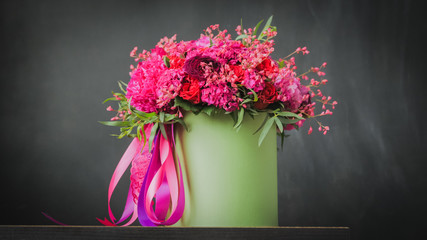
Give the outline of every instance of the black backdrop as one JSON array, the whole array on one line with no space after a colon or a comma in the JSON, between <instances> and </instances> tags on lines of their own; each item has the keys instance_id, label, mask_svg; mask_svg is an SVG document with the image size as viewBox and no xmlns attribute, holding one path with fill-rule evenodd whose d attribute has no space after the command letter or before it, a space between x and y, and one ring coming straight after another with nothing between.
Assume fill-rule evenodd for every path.
<instances>
[{"instance_id":1,"label":"black backdrop","mask_svg":"<svg viewBox=\"0 0 427 240\"><path fill-rule=\"evenodd\" d=\"M421 6L413 1L265 1L2 1L1 5L1 140L1 224L52 224L39 213L44 210L65 223L79 225L97 225L96 217L104 217L107 213L106 197L109 180L116 164L130 140L118 140L108 135L116 130L96 123L111 116L100 102L117 89L117 80L128 81L129 66L132 62L128 54L134 46L150 50L161 37L178 33L178 39L187 40L196 38L205 27L216 23L233 33L241 18L246 26L253 26L261 19L274 15L273 23L278 29L274 58L285 56L299 46L308 46L311 55L297 58L301 70L328 61L327 76L329 84L325 91L339 101L335 114L322 120L333 129L325 136L316 131L308 137L306 126L299 132L292 132L279 156L279 223L283 226L351 226L355 239L378 239L407 236L414 237L425 225L427 195L426 158L425 96L425 21ZM113 208L118 212L123 205L125 189L125 181L114 199Z\"/></svg>"}]
</instances>

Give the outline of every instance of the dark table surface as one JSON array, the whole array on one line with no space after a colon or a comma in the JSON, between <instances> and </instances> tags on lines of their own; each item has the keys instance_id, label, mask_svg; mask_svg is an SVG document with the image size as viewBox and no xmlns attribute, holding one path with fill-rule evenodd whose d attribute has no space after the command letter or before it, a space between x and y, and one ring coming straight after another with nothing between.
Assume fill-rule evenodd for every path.
<instances>
[{"instance_id":1,"label":"dark table surface","mask_svg":"<svg viewBox=\"0 0 427 240\"><path fill-rule=\"evenodd\" d=\"M0 227L0 239L80 239L101 239L105 240L112 239L201 239L205 240L210 239L295 239L301 240L316 239L331 239L335 240L342 239L350 240L350 229L347 227L236 227L138 227L115 227L93 226L53 226L4 225Z\"/></svg>"}]
</instances>

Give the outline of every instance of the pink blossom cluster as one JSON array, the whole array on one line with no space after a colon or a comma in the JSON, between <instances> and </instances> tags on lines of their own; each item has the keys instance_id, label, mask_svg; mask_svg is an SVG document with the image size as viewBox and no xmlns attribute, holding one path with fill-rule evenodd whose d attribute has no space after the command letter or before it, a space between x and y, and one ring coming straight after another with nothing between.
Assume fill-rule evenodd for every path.
<instances>
[{"instance_id":1,"label":"pink blossom cluster","mask_svg":"<svg viewBox=\"0 0 427 240\"><path fill-rule=\"evenodd\" d=\"M151 51L144 50L138 54L136 46L130 54L137 62L137 66L131 65L130 80L128 85L126 98L130 100L130 104L136 109L147 113L164 111L178 114L179 110L174 103L177 97L192 104L199 106L213 106L231 113L242 108L251 108L258 111L280 107L282 111L288 111L296 113L305 118L314 117L315 98L319 98L318 102L322 103L323 109L322 115L332 114L331 110L324 110L325 105L330 105L334 108L336 101L331 101L330 97L324 97L317 87L326 84L327 80L323 79L326 62L319 67L310 68L307 72L297 76L294 54L302 53L304 55L309 53L306 47L298 48L291 54L284 59L274 60L270 56L274 49L274 42L272 38L278 33L270 27L262 33L262 39L255 35L253 29L242 29L240 25L235 30L241 39L233 40L226 30L220 30L218 25L211 25L201 34L199 39L195 40L178 42L175 34L172 38L163 37ZM320 80L308 79L308 73L315 73ZM326 132L328 128L320 124L322 132ZM252 96L253 102L245 101ZM306 80L308 84L302 84L301 80ZM254 92L257 96L258 102L253 97ZM296 124L302 125L303 120ZM217 34L212 33L217 30Z\"/></svg>"},{"instance_id":2,"label":"pink blossom cluster","mask_svg":"<svg viewBox=\"0 0 427 240\"><path fill-rule=\"evenodd\" d=\"M133 199L136 204L137 204L140 191L143 181L148 169L151 157L151 153L149 151L145 151L145 152L137 154L132 162L131 173L131 187Z\"/></svg>"}]
</instances>

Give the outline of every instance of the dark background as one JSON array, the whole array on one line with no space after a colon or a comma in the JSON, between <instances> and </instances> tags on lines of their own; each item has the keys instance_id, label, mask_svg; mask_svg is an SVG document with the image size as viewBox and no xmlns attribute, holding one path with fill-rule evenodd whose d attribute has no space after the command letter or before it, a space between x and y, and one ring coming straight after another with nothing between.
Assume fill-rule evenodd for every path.
<instances>
[{"instance_id":1,"label":"dark background","mask_svg":"<svg viewBox=\"0 0 427 240\"><path fill-rule=\"evenodd\" d=\"M306 133L309 126L304 126L300 132L293 131L286 140L283 152L279 152L279 222L281 226L350 226L354 239L383 239L415 237L426 226L427 200L425 109L426 97L425 60L426 28L423 8L415 1L264 1L1 1L1 8L1 140L1 224L52 224L40 212L45 211L62 222L75 225L99 225L95 217L107 217L107 189L112 172L130 140L118 140L108 135L119 130L100 125L97 121L111 117L101 102L117 89L117 80L129 81L130 50L135 46L150 50L160 38L178 33L178 40L193 40L209 25L217 23L233 34L242 17L245 27L253 26L261 19L274 15L273 25L278 29L274 58L283 57L299 46L307 46L312 53L296 58L301 71L328 61L327 74L330 83L323 91L337 99L339 103L333 116L321 119L325 124L331 126L331 131L325 136L315 130L309 137ZM124 180L113 201L113 208L118 214L123 204L127 184Z\"/></svg>"}]
</instances>

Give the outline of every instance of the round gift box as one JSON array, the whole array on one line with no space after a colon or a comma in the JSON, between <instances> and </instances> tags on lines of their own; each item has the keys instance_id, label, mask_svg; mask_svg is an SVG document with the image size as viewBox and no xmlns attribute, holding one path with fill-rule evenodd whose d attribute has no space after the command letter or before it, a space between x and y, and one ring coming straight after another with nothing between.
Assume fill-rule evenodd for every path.
<instances>
[{"instance_id":1,"label":"round gift box","mask_svg":"<svg viewBox=\"0 0 427 240\"><path fill-rule=\"evenodd\" d=\"M242 226L278 226L277 181L277 141L274 127L271 128L261 145L258 147L258 139L261 131L254 133L262 124L265 118L265 114L261 114L253 119L246 114L239 130L233 129L234 121L230 116L225 114L214 114L210 116L203 113L196 115L192 113L186 113L183 118L190 131L185 130L181 125L176 127L176 153L180 160L183 172L185 191L185 210L181 219L175 226L237 227Z\"/></svg>"}]
</instances>

